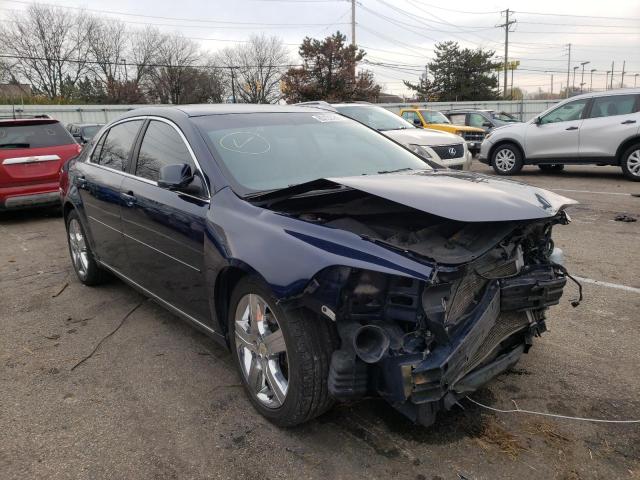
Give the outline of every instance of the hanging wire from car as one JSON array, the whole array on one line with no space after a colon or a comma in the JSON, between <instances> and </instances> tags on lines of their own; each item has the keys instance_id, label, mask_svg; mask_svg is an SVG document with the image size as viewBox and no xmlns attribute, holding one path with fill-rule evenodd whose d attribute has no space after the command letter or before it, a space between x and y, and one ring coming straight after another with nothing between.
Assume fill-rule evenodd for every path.
<instances>
[{"instance_id":1,"label":"hanging wire from car","mask_svg":"<svg viewBox=\"0 0 640 480\"><path fill-rule=\"evenodd\" d=\"M577 285L578 289L578 299L571 300L571 304L574 308L579 306L583 299L583 288L581 283L569 273L567 269L562 265L553 262L553 266L562 272L565 276L571 280Z\"/></svg>"},{"instance_id":2,"label":"hanging wire from car","mask_svg":"<svg viewBox=\"0 0 640 480\"><path fill-rule=\"evenodd\" d=\"M517 404L513 401L516 407L515 409L500 409L483 404L468 396L463 399L465 399L482 408L499 413L517 413L531 415L535 415L556 418L570 420L590 422L601 423L624 424L636 424L640 423L640 419L636 420L601 419L580 417L556 414L545 412L539 412L530 410L520 409Z\"/></svg>"}]
</instances>

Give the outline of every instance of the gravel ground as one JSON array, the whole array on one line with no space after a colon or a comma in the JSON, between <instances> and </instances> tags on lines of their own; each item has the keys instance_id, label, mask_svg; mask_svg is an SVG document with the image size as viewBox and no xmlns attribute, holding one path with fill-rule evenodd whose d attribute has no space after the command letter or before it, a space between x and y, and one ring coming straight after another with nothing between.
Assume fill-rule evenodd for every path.
<instances>
[{"instance_id":1,"label":"gravel ground","mask_svg":"<svg viewBox=\"0 0 640 480\"><path fill-rule=\"evenodd\" d=\"M640 478L640 426L586 423L533 416L493 413L464 401L464 407L440 416L436 425L427 429L415 426L382 402L371 400L336 407L321 418L294 429L277 429L257 414L245 397L227 351L117 280L98 288L82 287L71 271L61 218L47 211L0 214L0 479L91 479L320 478L412 479L416 480L526 478L557 479L611 479ZM576 291L568 287L560 305L550 310L549 330L517 366L474 395L478 401L500 408L522 408L576 416L623 419L640 418L640 377L638 341L640 334L640 293L586 283L584 304L574 310L568 303ZM556 228L556 244L565 250L569 270L582 277L639 288L640 223L620 223L612 220L620 212L640 217L640 198L622 194L640 193L640 184L624 180L617 169L609 167L573 167L560 174L542 174L535 168L526 168L518 179L576 198L581 204L570 209L573 224ZM139 303L139 307L88 361L70 370ZM475 164L474 170L489 172L484 165Z\"/></svg>"}]
</instances>

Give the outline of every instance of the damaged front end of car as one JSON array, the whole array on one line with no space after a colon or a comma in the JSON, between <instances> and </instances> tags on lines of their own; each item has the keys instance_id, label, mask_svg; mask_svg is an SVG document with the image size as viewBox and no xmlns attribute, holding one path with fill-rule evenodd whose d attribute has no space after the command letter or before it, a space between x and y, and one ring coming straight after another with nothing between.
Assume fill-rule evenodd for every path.
<instances>
[{"instance_id":1,"label":"damaged front end of car","mask_svg":"<svg viewBox=\"0 0 640 480\"><path fill-rule=\"evenodd\" d=\"M303 298L305 305L335 322L342 346L333 353L328 381L329 391L337 400L352 400L378 394L412 420L426 426L433 424L438 411L450 408L461 399L516 363L530 349L534 338L546 330L546 309L558 303L569 276L563 266L554 262L556 255L551 237L552 225L569 223L564 211L552 218L536 221L460 225L456 222L444 222L426 232L415 232L383 240L367 237L371 241L384 243L432 266L432 276L427 280L349 267L331 267L319 273L306 288ZM326 222L356 231L366 228L358 220ZM490 249L478 242L495 241ZM376 231L376 226L366 225L367 230Z\"/></svg>"},{"instance_id":2,"label":"damaged front end of car","mask_svg":"<svg viewBox=\"0 0 640 480\"><path fill-rule=\"evenodd\" d=\"M317 273L294 303L317 312L335 323L341 346L332 354L328 384L329 392L338 400L352 400L373 395L381 396L413 421L428 426L434 422L438 411L451 408L461 399L516 363L530 349L534 338L546 330L546 312L549 306L558 304L569 275L562 264L560 251L555 249L551 236L554 225L569 223L569 218L560 204L552 210L544 204L545 212L537 218L518 219L515 209L504 214L513 217L503 221L494 220L495 213L487 208L476 215L479 221L467 221L462 217L469 214L460 208L457 218L446 218L399 202L400 188L385 198L353 188L342 188L330 193L297 195L280 202L274 210L302 221L354 234L367 244L374 244L423 266L422 275L397 274L345 264L327 267ZM536 201L547 202L540 192L523 190Z\"/></svg>"}]
</instances>

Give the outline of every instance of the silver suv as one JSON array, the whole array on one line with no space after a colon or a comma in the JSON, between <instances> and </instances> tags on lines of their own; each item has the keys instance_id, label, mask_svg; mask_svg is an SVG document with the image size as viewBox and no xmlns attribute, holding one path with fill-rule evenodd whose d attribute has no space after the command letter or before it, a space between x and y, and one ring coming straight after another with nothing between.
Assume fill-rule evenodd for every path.
<instances>
[{"instance_id":1,"label":"silver suv","mask_svg":"<svg viewBox=\"0 0 640 480\"><path fill-rule=\"evenodd\" d=\"M640 182L640 89L626 89L586 94L568 99L547 110L528 122L509 125L495 129L487 135L482 145L479 160L493 167L498 175L511 175L520 171L524 165L536 165L542 170L562 170L565 165L580 164L619 165L627 178Z\"/></svg>"}]
</instances>

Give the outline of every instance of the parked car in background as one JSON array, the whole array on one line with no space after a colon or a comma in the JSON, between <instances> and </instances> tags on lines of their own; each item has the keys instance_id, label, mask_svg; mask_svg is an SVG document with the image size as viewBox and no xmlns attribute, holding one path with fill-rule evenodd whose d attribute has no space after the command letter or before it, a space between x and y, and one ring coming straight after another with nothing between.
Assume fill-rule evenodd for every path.
<instances>
[{"instance_id":1,"label":"parked car in background","mask_svg":"<svg viewBox=\"0 0 640 480\"><path fill-rule=\"evenodd\" d=\"M456 169L469 170L471 166L472 158L462 137L453 134L427 129L419 129L393 113L386 109L369 103L352 103L330 104L323 102L307 102L300 105L307 105L334 111L365 124L406 147L423 158L445 167Z\"/></svg>"},{"instance_id":2,"label":"parked car in background","mask_svg":"<svg viewBox=\"0 0 640 480\"><path fill-rule=\"evenodd\" d=\"M640 89L623 89L575 96L554 106L527 122L513 124L499 128L488 134L481 148L480 161L491 165L498 175L511 175L520 171L524 165L536 165L543 170L562 170L566 164L620 165L625 176L631 180L640 181Z\"/></svg>"},{"instance_id":3,"label":"parked car in background","mask_svg":"<svg viewBox=\"0 0 640 480\"><path fill-rule=\"evenodd\" d=\"M95 135L105 124L68 124L67 129L71 134L78 144L84 145L90 141Z\"/></svg>"},{"instance_id":4,"label":"parked car in background","mask_svg":"<svg viewBox=\"0 0 640 480\"><path fill-rule=\"evenodd\" d=\"M302 424L327 410L336 401L381 396L418 424L430 425L439 410L447 409L517 362L544 330L547 307L558 303L568 277L550 238L554 225L569 223L563 208L574 201L546 190L473 173L432 168L412 152L356 121L322 109L295 106L235 104L145 108L132 111L108 125L69 166L63 208L72 265L81 283L96 286L109 271L229 348L250 401L261 414L279 426Z\"/></svg>"},{"instance_id":5,"label":"parked car in background","mask_svg":"<svg viewBox=\"0 0 640 480\"><path fill-rule=\"evenodd\" d=\"M474 155L480 151L480 146L485 136L485 131L481 128L471 127L464 125L455 125L444 115L438 111L416 108L406 108L400 110L400 116L407 121L420 128L426 128L443 131L461 136L466 141L469 151Z\"/></svg>"},{"instance_id":6,"label":"parked car in background","mask_svg":"<svg viewBox=\"0 0 640 480\"><path fill-rule=\"evenodd\" d=\"M521 121L506 112L497 112L493 110L473 110L457 109L441 112L455 125L464 125L474 127L481 128L486 132L498 127L514 123L518 123Z\"/></svg>"},{"instance_id":7,"label":"parked car in background","mask_svg":"<svg viewBox=\"0 0 640 480\"><path fill-rule=\"evenodd\" d=\"M32 118L10 119L0 119L0 210L15 209L36 206L56 205L60 203L59 186L60 171L63 164L81 151L81 147L77 144L69 133L58 121L45 116Z\"/></svg>"}]
</instances>

